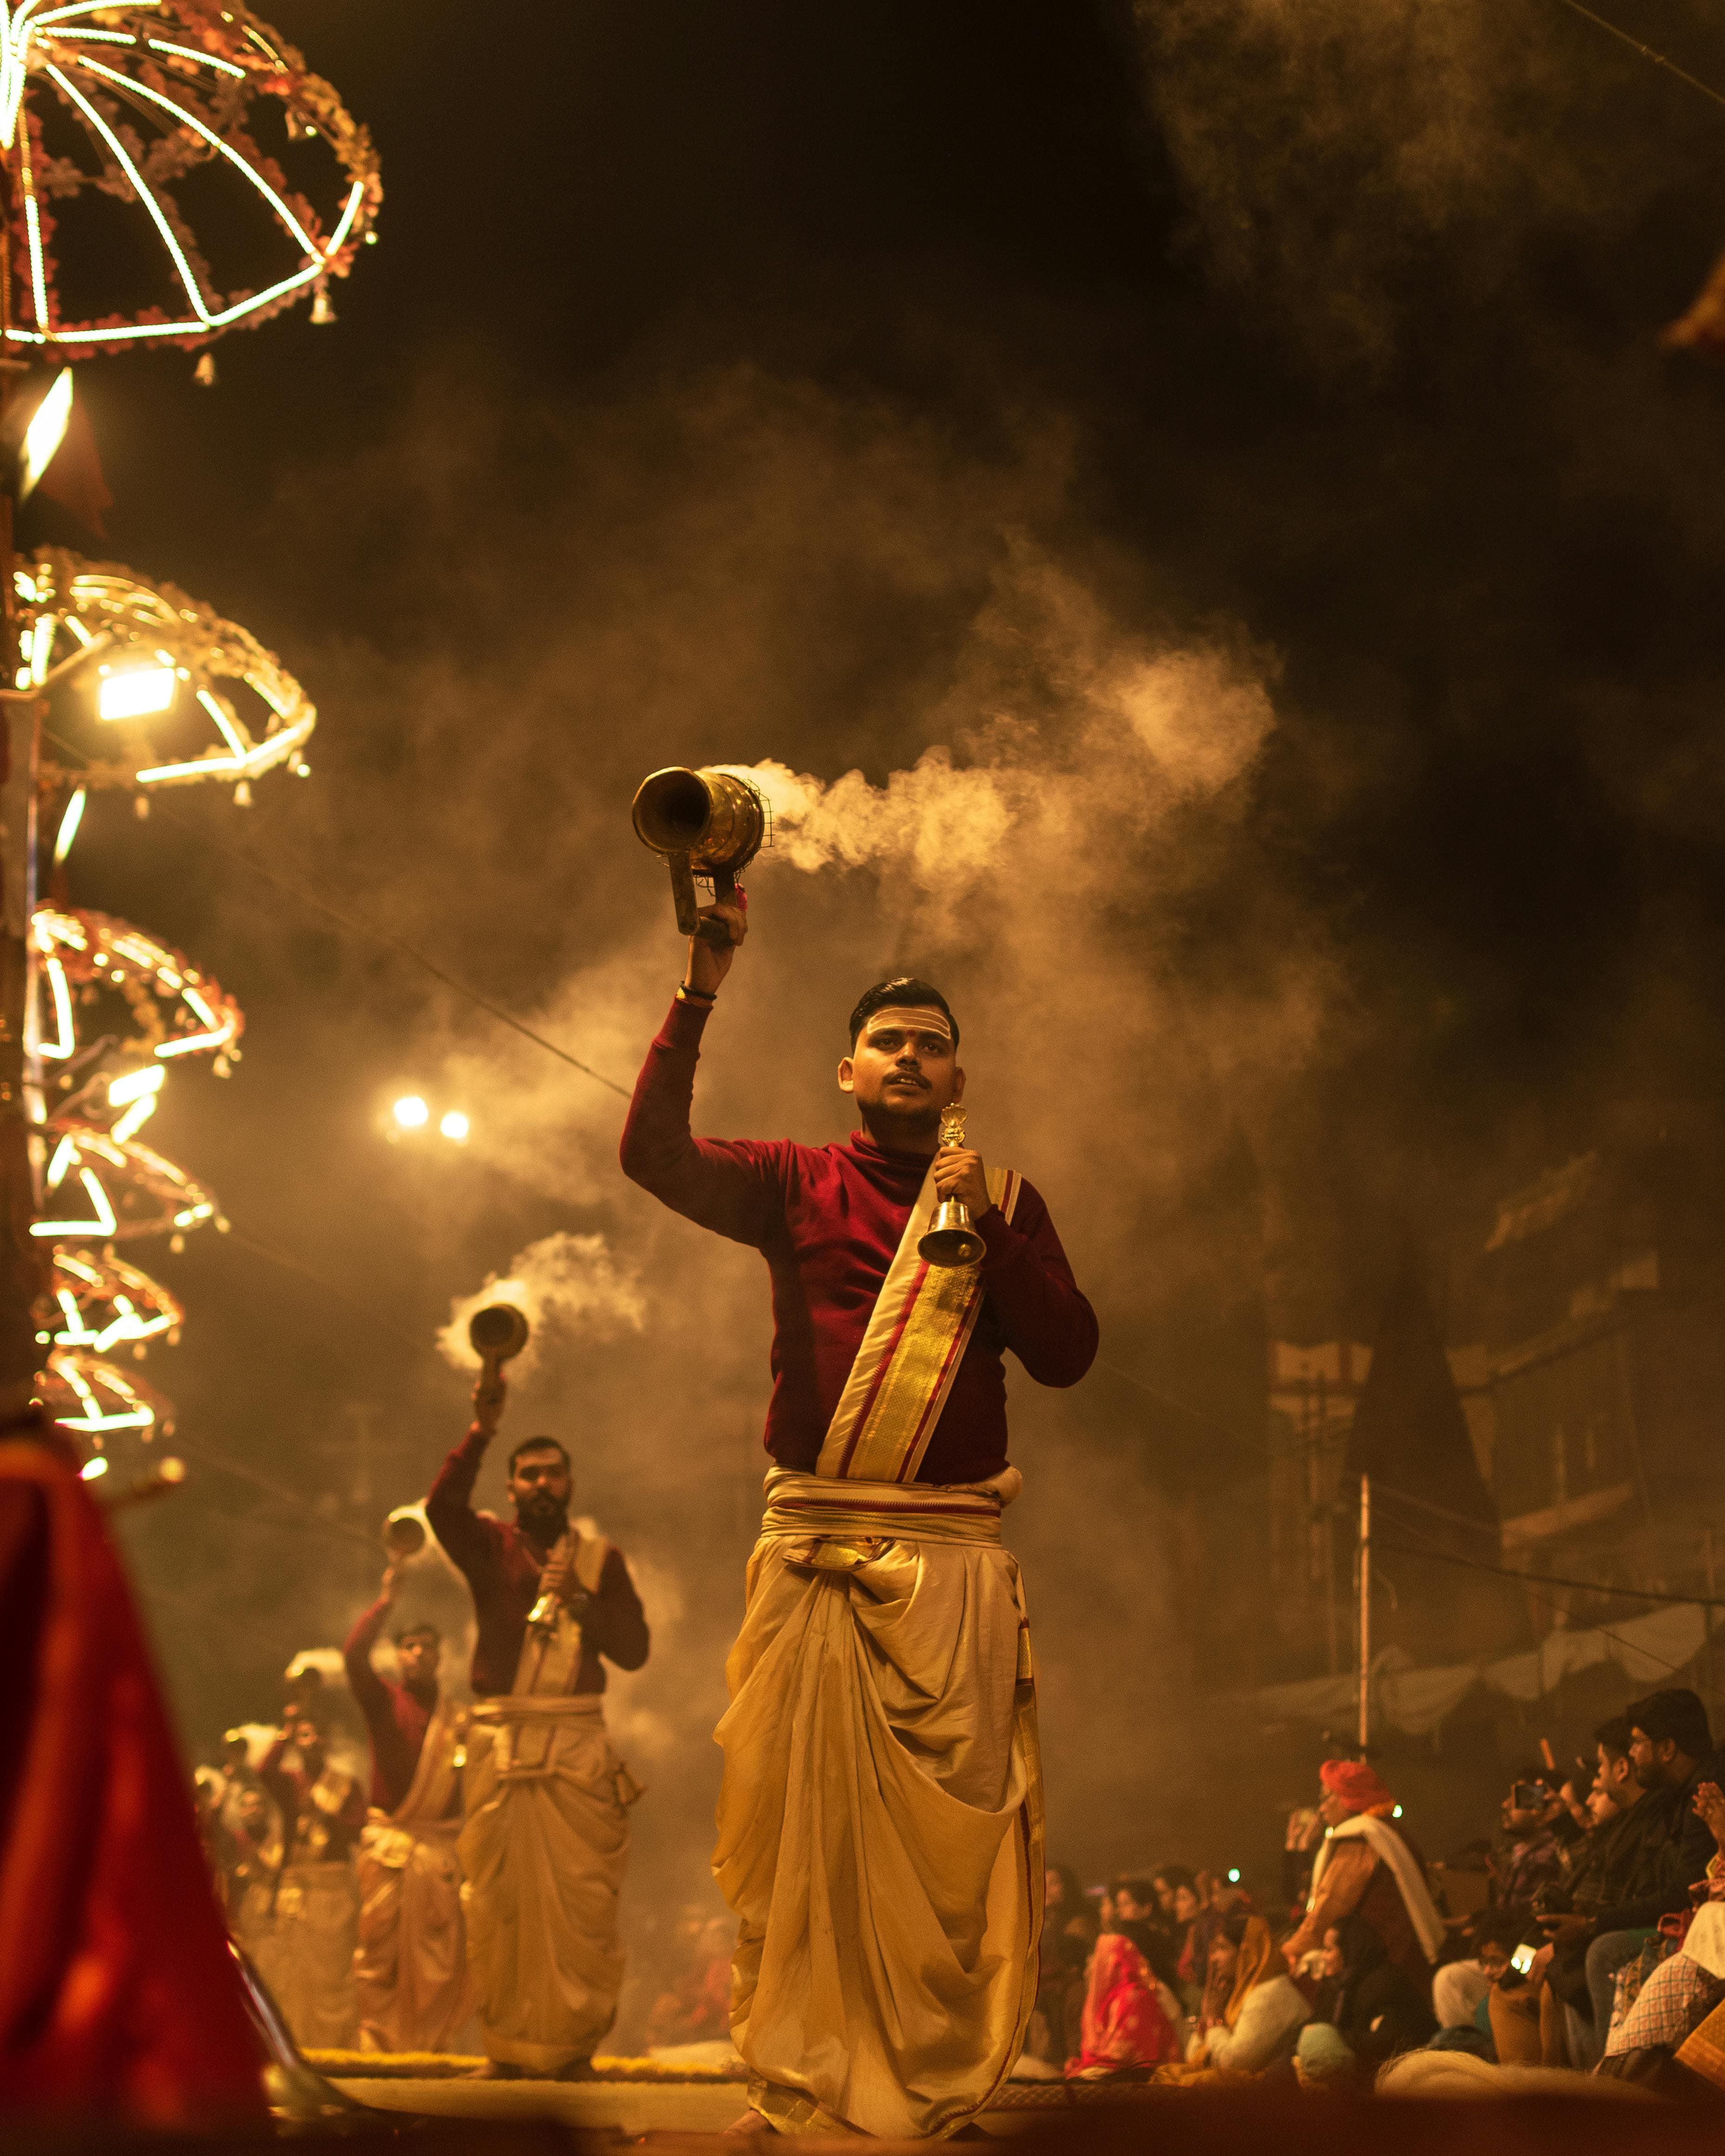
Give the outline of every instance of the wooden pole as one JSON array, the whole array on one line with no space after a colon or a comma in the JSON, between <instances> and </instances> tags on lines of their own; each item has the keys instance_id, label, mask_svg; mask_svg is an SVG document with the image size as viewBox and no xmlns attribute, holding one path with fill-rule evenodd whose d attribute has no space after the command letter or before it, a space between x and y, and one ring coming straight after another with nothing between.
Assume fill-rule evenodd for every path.
<instances>
[{"instance_id":1,"label":"wooden pole","mask_svg":"<svg viewBox=\"0 0 1725 2156\"><path fill-rule=\"evenodd\" d=\"M1358 1640L1359 1643L1358 1740L1363 1755L1369 1742L1369 1677L1371 1660L1371 1506L1369 1476L1361 1476L1358 1577L1359 1580Z\"/></svg>"},{"instance_id":2,"label":"wooden pole","mask_svg":"<svg viewBox=\"0 0 1725 2156\"><path fill-rule=\"evenodd\" d=\"M39 710L34 698L20 699L15 690L20 650L17 596L15 524L18 460L14 451L0 450L6 465L0 478L0 1421L9 1421L29 1398L41 1358L36 1340L35 1304L44 1286L44 1252L30 1232L36 1209L35 1170L31 1152L32 1110L26 1034L30 981L29 941L35 899ZM0 429L3 426L21 363L13 357L6 335L10 321L10 172L0 173Z\"/></svg>"}]
</instances>

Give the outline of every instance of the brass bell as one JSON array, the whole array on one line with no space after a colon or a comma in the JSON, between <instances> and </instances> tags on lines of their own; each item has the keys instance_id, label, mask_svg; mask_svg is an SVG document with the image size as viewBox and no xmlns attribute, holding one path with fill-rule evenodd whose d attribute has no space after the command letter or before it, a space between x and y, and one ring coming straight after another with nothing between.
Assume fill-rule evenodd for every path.
<instances>
[{"instance_id":1,"label":"brass bell","mask_svg":"<svg viewBox=\"0 0 1725 2156\"><path fill-rule=\"evenodd\" d=\"M918 1254L928 1266L938 1268L956 1268L978 1264L987 1246L975 1227L968 1208L961 1199L947 1199L937 1204L930 1227L918 1240ZM955 1103L942 1111L941 1121L941 1148L957 1149L963 1145L966 1120L964 1108Z\"/></svg>"}]
</instances>

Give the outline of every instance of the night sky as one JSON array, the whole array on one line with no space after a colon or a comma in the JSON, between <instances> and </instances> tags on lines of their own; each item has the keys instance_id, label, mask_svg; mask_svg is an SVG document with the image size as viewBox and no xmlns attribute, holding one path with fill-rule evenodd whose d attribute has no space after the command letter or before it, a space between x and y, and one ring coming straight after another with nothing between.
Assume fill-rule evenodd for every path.
<instances>
[{"instance_id":1,"label":"night sky","mask_svg":"<svg viewBox=\"0 0 1725 2156\"><path fill-rule=\"evenodd\" d=\"M381 1512L418 1491L463 1420L461 1382L431 1351L451 1300L557 1229L629 1239L645 1217L590 1163L568 1184L484 1138L522 1087L553 1085L614 1143L620 1100L523 1046L410 963L247 869L234 849L368 927L408 940L625 1086L677 975L664 880L628 831L629 791L661 762L773 757L831 782L855 766L878 787L940 740L966 761L963 647L1003 561L1029 551L1079 582L1123 638L1225 651L1265 686L1276 721L1250 763L1142 855L1122 844L1117 904L1084 916L1108 962L1082 1021L1026 1041L1061 1164L1040 1178L1104 1318L1107 1359L1057 1427L1154 1504L1235 1474L1262 1422L1261 1334L1369 1337L1387 1258L1413 1247L1444 1281L1507 1189L1617 1130L1712 1117L1722 1053L1719 638L1725 374L1656 345L1725 244L1724 113L1552 0L1345 0L850 7L578 4L500 11L278 0L274 20L375 133L387 191L379 229L322 329L296 316L219 343L213 390L176 353L109 359L80 370L116 505L105 552L205 598L277 650L321 706L310 781L274 778L244 812L211 787L167 803L188 829L99 802L73 858L74 898L136 919L198 956L247 1009L246 1058L228 1082L189 1076L150 1135L218 1188L236 1231L159 1262L191 1306L184 1346L147 1368L178 1403L195 1487L128 1532L193 1741L274 1707L286 1653L329 1640L368 1593ZM673 1331L599 1346L543 1406L593 1450L584 1486L619 1541L689 1554L706 1648L729 1625L764 1389L762 1282L739 1257L709 1316L752 1311L745 1360L714 1354L691 1285ZM752 1010L747 1055L776 1065L831 1019L819 945ZM1725 33L1696 0L1615 0L1615 18L1703 79L1725 84ZM459 1159L383 1142L380 1111L409 1082L471 1111L475 1142ZM680 1527L675 1445L643 1470L629 1438L666 1422L726 1493ZM1132 1223L1085 1235L1095 1191L1151 1158ZM719 1401L667 1407L653 1373L712 1358ZM1072 841L1024 864L1055 942ZM972 920L978 981L1009 1005L1016 952ZM830 952L840 1014L874 952L849 928ZM624 1020L614 988L647 928L664 942ZM1310 1022L1258 1025L1297 978Z\"/></svg>"}]
</instances>

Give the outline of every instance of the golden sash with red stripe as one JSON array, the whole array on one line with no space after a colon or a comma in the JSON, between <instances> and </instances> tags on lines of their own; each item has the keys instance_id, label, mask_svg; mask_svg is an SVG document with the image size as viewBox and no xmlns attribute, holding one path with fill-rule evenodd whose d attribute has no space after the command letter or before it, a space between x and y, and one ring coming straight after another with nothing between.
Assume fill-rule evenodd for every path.
<instances>
[{"instance_id":1,"label":"golden sash with red stripe","mask_svg":"<svg viewBox=\"0 0 1725 2156\"><path fill-rule=\"evenodd\" d=\"M875 1482L909 1482L925 1458L984 1297L980 1265L932 1268L920 1256L917 1245L930 1225L937 1200L932 1163L884 1281L816 1463L816 1475ZM1023 1180L1014 1169L987 1170L988 1194L1004 1218L1010 1221Z\"/></svg>"}]
</instances>

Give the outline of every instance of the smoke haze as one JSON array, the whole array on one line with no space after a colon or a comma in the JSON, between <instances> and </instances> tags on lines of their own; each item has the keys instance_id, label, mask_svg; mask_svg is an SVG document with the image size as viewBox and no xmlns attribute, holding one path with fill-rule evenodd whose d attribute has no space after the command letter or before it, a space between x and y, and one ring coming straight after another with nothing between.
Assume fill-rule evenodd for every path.
<instances>
[{"instance_id":1,"label":"smoke haze","mask_svg":"<svg viewBox=\"0 0 1725 2156\"><path fill-rule=\"evenodd\" d=\"M674 1218L622 1180L615 1157L627 1091L682 968L664 865L634 839L627 808L642 775L671 762L747 768L773 803L775 840L749 875L751 932L706 1034L695 1127L823 1143L851 1127L833 1078L858 991L889 972L932 977L960 1019L973 1141L1038 1184L1102 1324L1102 1364L1070 1395L1010 1378L1020 1552L1040 1663L1053 1851L1086 1868L1223 1857L1274 1826L1194 1773L1204 1688L1259 1675L1264 1337L1369 1337L1390 1260L1479 1247L1497 1196L1623 1116L1703 1112L1722 1075L1717 485L1725 422L1713 378L1656 360L1652 334L1691 295L1720 234L1709 122L1556 6L1181 4L809 25L800 10L683 11L670 40L620 4L576 10L543 86L478 53L460 95L427 72L465 44L434 5L405 69L381 29L304 6L280 23L380 131L392 215L330 330L232 341L218 398L146 362L92 393L119 508L113 552L208 598L278 649L321 710L310 782L272 779L249 814L187 793L144 824L97 796L72 862L73 897L155 927L213 971L247 1009L246 1059L229 1084L170 1087L151 1136L218 1191L235 1229L161 1265L189 1308L183 1345L146 1373L176 1399L193 1488L124 1529L193 1741L273 1712L289 1655L336 1643L376 1588L384 1512L420 1495L467 1420L465 1319L482 1299L520 1299L536 1322L503 1429L568 1443L582 1509L627 1552L655 1627L652 1661L613 1686L613 1724L644 1783L627 1920L639 1972L670 1909L704 1897L726 1645L758 1508L770 1317L760 1259ZM449 171L470 94L520 116L508 182ZM509 297L489 332L450 301L449 231ZM378 938L401 937L588 1068L516 1034ZM403 1091L431 1102L429 1128L386 1142ZM479 1502L503 1507L501 1440Z\"/></svg>"}]
</instances>

